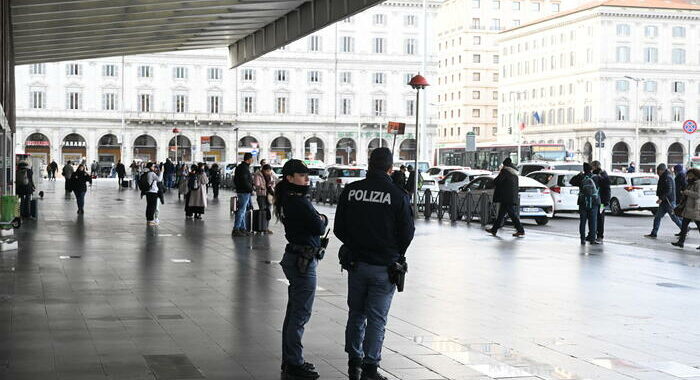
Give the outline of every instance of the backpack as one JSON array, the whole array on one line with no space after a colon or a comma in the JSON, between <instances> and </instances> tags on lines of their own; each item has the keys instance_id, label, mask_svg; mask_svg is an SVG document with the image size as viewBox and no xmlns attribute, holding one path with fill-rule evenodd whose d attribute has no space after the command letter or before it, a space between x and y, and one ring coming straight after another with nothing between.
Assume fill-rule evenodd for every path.
<instances>
[{"instance_id":1,"label":"backpack","mask_svg":"<svg viewBox=\"0 0 700 380\"><path fill-rule=\"evenodd\" d=\"M588 175L583 178L581 183L580 196L581 204L585 207L589 209L593 207L594 203L599 202L599 190L592 176Z\"/></svg>"},{"instance_id":2,"label":"backpack","mask_svg":"<svg viewBox=\"0 0 700 380\"><path fill-rule=\"evenodd\" d=\"M29 184L29 179L28 170L25 168L18 170L16 181L19 185L26 186L30 185Z\"/></svg>"},{"instance_id":3,"label":"backpack","mask_svg":"<svg viewBox=\"0 0 700 380\"><path fill-rule=\"evenodd\" d=\"M191 190L197 190L199 187L199 181L197 176L190 176L188 179L188 188Z\"/></svg>"},{"instance_id":4,"label":"backpack","mask_svg":"<svg viewBox=\"0 0 700 380\"><path fill-rule=\"evenodd\" d=\"M148 173L150 172L145 172L139 176L138 182L138 186L139 190L143 193L145 193L149 191L151 187L151 183L148 182Z\"/></svg>"}]
</instances>

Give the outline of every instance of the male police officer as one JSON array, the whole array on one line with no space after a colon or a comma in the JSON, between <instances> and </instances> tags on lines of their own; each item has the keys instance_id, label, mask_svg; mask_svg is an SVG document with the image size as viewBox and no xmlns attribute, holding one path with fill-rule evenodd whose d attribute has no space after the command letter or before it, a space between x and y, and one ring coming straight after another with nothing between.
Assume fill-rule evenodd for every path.
<instances>
[{"instance_id":1,"label":"male police officer","mask_svg":"<svg viewBox=\"0 0 700 380\"><path fill-rule=\"evenodd\" d=\"M350 257L342 264L349 270L348 283L348 298L349 314L346 330L345 350L349 356L349 378L355 380L386 380L387 378L377 372L379 364L387 317L397 282L390 279L390 268L405 267L404 255L414 235L414 222L410 202L407 194L394 184L389 175L392 170L392 153L387 147L374 149L370 157L367 178L347 185L341 195L336 212L334 230L335 236L345 244L342 250Z\"/></svg>"}]
</instances>

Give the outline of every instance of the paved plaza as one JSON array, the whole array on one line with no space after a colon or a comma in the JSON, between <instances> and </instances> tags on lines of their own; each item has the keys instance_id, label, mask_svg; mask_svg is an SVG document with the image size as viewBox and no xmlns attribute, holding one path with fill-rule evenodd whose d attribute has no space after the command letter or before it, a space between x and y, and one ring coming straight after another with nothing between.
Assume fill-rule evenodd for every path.
<instances>
[{"instance_id":1,"label":"paved plaza","mask_svg":"<svg viewBox=\"0 0 700 380\"><path fill-rule=\"evenodd\" d=\"M144 215L145 203L134 190L118 190L115 180L99 180L87 194L85 215L76 215L75 199L65 199L62 182L41 184L47 195L39 203L40 220L27 222L17 233L20 251L0 253L0 379L280 379L281 328L286 302L286 282L279 264L285 242L281 224L272 222L273 235L231 239L232 218L229 212L229 192L223 190L220 201L211 201L202 221L186 220L176 193L168 194L160 212L161 226L147 228ZM667 248L672 232L669 219L664 223L666 241L636 243L611 235L605 245L580 247L575 228L566 232L556 220L543 227L528 225L525 239L512 238L507 227L498 239L484 233L480 225L418 220L415 239L408 252L409 270L405 292L396 295L391 309L381 367L392 378L410 380L457 379L583 379L630 380L700 379L700 255L696 249L697 230L684 251ZM346 314L346 273L340 271L336 256L338 241L333 239L326 259L318 266L319 285L312 318L304 336L306 360L314 363L324 379L343 379L347 360L343 349ZM624 223L640 220L643 233L652 218L634 215ZM321 205L320 211L332 217L334 208Z\"/></svg>"}]
</instances>

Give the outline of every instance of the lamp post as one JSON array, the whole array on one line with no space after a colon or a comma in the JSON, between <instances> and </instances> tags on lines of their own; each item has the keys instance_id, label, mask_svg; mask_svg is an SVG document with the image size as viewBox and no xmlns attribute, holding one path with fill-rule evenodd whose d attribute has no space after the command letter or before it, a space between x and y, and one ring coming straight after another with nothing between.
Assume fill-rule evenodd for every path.
<instances>
[{"instance_id":1,"label":"lamp post","mask_svg":"<svg viewBox=\"0 0 700 380\"><path fill-rule=\"evenodd\" d=\"M639 95L639 84L645 80L642 78L637 78L630 76L624 76L624 78L635 81L636 90L635 99L635 114L636 118L635 123L635 151L634 155L635 161L640 166L640 158L639 135L640 114Z\"/></svg>"},{"instance_id":2,"label":"lamp post","mask_svg":"<svg viewBox=\"0 0 700 380\"><path fill-rule=\"evenodd\" d=\"M179 134L181 131L177 128L173 128L172 132L175 134L175 158L176 164L179 162L178 157L178 138Z\"/></svg>"},{"instance_id":3,"label":"lamp post","mask_svg":"<svg viewBox=\"0 0 700 380\"><path fill-rule=\"evenodd\" d=\"M429 84L425 78L419 74L413 77L412 77L408 84L414 89L416 90L416 120L415 131L416 149L414 161L414 166L415 176L413 198L413 209L414 215L417 215L418 183L419 183L418 176L421 175L418 169L419 143L419 119L420 91L426 88Z\"/></svg>"}]
</instances>

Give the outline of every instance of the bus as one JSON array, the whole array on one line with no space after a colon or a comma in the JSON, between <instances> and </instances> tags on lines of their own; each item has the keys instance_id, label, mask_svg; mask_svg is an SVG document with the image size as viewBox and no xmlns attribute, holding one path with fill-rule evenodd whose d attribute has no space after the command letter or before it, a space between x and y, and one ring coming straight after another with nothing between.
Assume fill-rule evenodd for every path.
<instances>
[{"instance_id":1,"label":"bus","mask_svg":"<svg viewBox=\"0 0 700 380\"><path fill-rule=\"evenodd\" d=\"M496 171L502 163L505 158L510 157L514 164L518 165L517 149L517 145L485 144L477 144L477 152L465 152L465 147L443 148L438 148L436 151L438 162L443 165L454 165L492 171ZM536 143L534 144L524 144L520 145L520 155L523 162L530 161L565 161L567 158L567 152L564 144L552 144Z\"/></svg>"}]
</instances>

